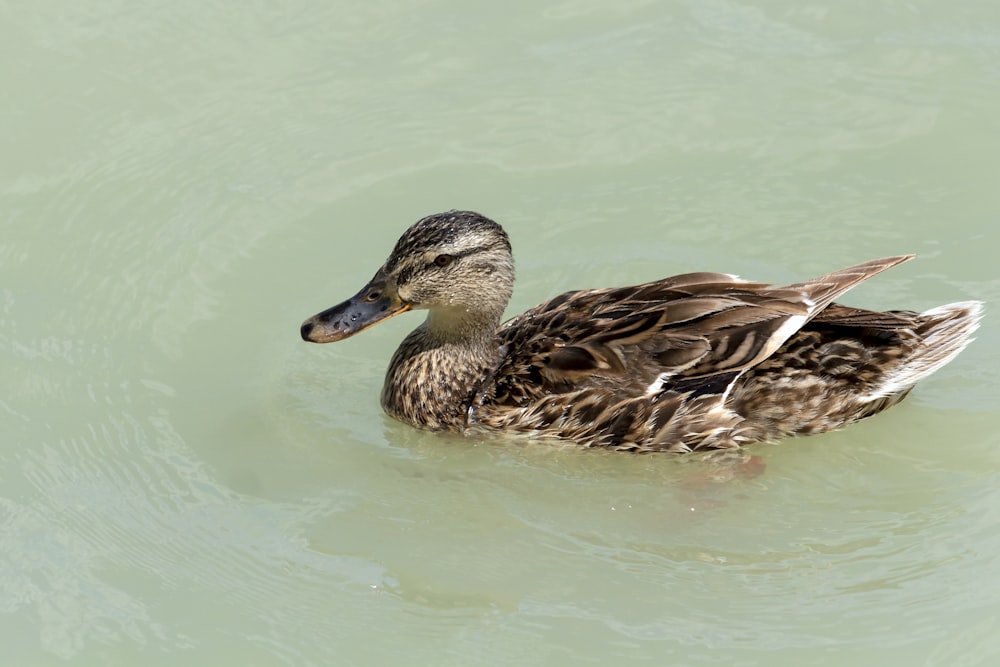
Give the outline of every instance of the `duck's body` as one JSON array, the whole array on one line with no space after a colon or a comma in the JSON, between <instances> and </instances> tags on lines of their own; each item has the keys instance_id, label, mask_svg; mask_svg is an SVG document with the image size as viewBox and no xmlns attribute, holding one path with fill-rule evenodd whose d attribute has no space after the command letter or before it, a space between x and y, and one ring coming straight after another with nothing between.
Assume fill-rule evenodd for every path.
<instances>
[{"instance_id":1,"label":"duck's body","mask_svg":"<svg viewBox=\"0 0 1000 667\"><path fill-rule=\"evenodd\" d=\"M832 430L876 413L901 400L917 381L944 365L966 346L980 319L981 303L968 302L939 307L920 314L906 311L876 312L849 308L833 303L845 290L913 256L877 259L803 283L778 287L714 273L687 274L637 286L565 293L498 326L513 286L513 265L508 238L497 224L476 213L453 211L421 219L403 234L389 259L367 286L353 298L304 322L302 338L315 342L338 341L396 313L416 308L429 309L428 319L406 337L391 360L381 397L386 413L416 426L444 430L479 428L557 438L585 445L637 451L693 451Z\"/></svg>"}]
</instances>

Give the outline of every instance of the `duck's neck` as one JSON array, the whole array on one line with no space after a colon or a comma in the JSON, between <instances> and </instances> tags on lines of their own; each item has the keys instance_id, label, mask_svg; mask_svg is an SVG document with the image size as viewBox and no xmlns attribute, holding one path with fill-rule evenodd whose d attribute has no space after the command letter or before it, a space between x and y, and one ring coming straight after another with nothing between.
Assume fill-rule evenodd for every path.
<instances>
[{"instance_id":1,"label":"duck's neck","mask_svg":"<svg viewBox=\"0 0 1000 667\"><path fill-rule=\"evenodd\" d=\"M495 334L500 315L471 314L467 312L436 310L430 312L426 321L406 337L394 354L387 371L381 398L382 407L390 415L408 423L425 428L456 430L462 429L466 424L469 405L483 378L494 369L499 359L499 343Z\"/></svg>"}]
</instances>

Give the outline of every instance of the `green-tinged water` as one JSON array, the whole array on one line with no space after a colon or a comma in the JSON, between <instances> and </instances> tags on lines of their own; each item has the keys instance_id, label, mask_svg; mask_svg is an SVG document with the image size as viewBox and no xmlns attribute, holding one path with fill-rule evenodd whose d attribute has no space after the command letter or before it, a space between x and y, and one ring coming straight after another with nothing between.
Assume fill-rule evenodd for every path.
<instances>
[{"instance_id":1,"label":"green-tinged water","mask_svg":"<svg viewBox=\"0 0 1000 667\"><path fill-rule=\"evenodd\" d=\"M1000 281L1000 4L993 2L824 2L697 0L670 2L192 2L0 2L0 643L4 665L865 665L988 666L1000 663L1000 339L996 324ZM298 340L301 320L351 295L376 271L402 230L423 214L472 207L506 225L519 263L512 314L566 289L629 284L694 270L723 271L770 282L792 282L873 257L916 251L919 259L877 277L843 300L864 307L921 309L956 300L985 299L988 313L975 343L892 411L836 434L754 447L752 465L735 467L666 456L638 456L417 432L382 415L377 396L389 355L420 316L404 315L348 341L319 348Z\"/></svg>"}]
</instances>

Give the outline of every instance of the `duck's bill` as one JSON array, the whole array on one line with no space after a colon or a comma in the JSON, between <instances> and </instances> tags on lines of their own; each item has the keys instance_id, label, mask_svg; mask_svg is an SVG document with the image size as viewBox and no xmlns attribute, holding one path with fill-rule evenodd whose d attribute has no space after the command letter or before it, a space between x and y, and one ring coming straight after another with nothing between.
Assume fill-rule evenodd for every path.
<instances>
[{"instance_id":1,"label":"duck's bill","mask_svg":"<svg viewBox=\"0 0 1000 667\"><path fill-rule=\"evenodd\" d=\"M354 335L388 318L411 309L411 304L401 301L398 296L386 289L384 282L373 280L355 296L306 320L301 327L301 335L304 341L319 343L336 342Z\"/></svg>"}]
</instances>

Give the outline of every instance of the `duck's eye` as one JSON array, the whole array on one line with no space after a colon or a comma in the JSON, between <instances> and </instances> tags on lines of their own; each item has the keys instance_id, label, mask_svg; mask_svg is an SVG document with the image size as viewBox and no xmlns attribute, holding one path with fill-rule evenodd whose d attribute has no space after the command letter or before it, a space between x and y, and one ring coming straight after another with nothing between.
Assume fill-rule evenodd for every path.
<instances>
[{"instance_id":1,"label":"duck's eye","mask_svg":"<svg viewBox=\"0 0 1000 667\"><path fill-rule=\"evenodd\" d=\"M438 267L445 267L453 261L453 256L448 254L442 254L435 257L434 262Z\"/></svg>"}]
</instances>

